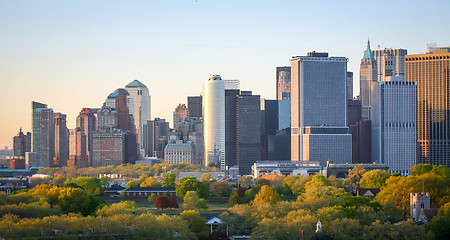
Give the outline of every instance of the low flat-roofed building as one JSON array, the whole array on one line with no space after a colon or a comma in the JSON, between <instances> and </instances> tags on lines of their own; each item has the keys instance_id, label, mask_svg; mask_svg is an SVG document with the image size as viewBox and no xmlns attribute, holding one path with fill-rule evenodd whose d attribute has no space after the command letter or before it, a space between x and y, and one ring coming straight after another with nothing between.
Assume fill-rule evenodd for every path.
<instances>
[{"instance_id":1,"label":"low flat-roofed building","mask_svg":"<svg viewBox=\"0 0 450 240\"><path fill-rule=\"evenodd\" d=\"M162 196L166 195L164 194L168 192L170 197L176 197L176 192L175 187L132 187L123 191L124 196L129 197L148 197L154 194L157 196Z\"/></svg>"},{"instance_id":2,"label":"low flat-roofed building","mask_svg":"<svg viewBox=\"0 0 450 240\"><path fill-rule=\"evenodd\" d=\"M254 163L252 167L252 175L255 179L260 177L263 175L269 175L273 174L280 175L311 175L322 174L322 166L320 166L319 162L309 161L259 161Z\"/></svg>"},{"instance_id":3,"label":"low flat-roofed building","mask_svg":"<svg viewBox=\"0 0 450 240\"><path fill-rule=\"evenodd\" d=\"M338 178L346 178L348 175L348 171L358 165L362 165L362 167L368 171L374 170L376 169L387 170L389 169L387 165L385 164L375 164L377 163L369 164L336 164L328 162L326 168L324 168L323 173L324 176L328 177L332 175L336 176Z\"/></svg>"},{"instance_id":4,"label":"low flat-roofed building","mask_svg":"<svg viewBox=\"0 0 450 240\"><path fill-rule=\"evenodd\" d=\"M211 173L211 179L216 179L216 180L220 178L224 178L225 174L224 172L213 172L205 171L201 171L199 172L180 172L177 174L177 178L181 179L185 177L194 177L198 180L200 180L202 175L205 173Z\"/></svg>"}]
</instances>

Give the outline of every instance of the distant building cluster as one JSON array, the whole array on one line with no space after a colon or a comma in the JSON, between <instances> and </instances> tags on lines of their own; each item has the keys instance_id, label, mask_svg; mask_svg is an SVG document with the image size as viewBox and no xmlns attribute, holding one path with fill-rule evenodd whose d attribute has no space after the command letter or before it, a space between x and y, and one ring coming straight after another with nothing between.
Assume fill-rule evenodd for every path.
<instances>
[{"instance_id":1,"label":"distant building cluster","mask_svg":"<svg viewBox=\"0 0 450 240\"><path fill-rule=\"evenodd\" d=\"M185 103L180 103L173 111L172 129L165 119L151 117L151 99L149 89L141 81L135 80L108 95L103 105L96 108L83 107L76 119L76 128L67 129L67 116L39 102L32 101L32 131L27 133L20 132L12 138L14 146L11 154L2 156L0 167L13 169L57 166L92 167L165 161L171 164L186 162L198 165L214 166L231 175L296 174L312 174L323 173L323 168L337 169L356 164L378 164L373 166L406 176L409 172L410 167L418 163L427 163L450 166L450 122L449 89L450 47L432 48L428 53L408 55L406 49L384 49L372 50L368 41L360 64L359 75L360 95L355 98L353 92L354 74L347 69L348 58L331 56L325 52L310 52L303 56L295 56L290 59L290 66L280 66L275 69L276 99L265 99L249 90L241 90L239 79L224 79L219 75L213 75L203 81L203 87L201 96L188 96Z\"/></svg>"}]
</instances>

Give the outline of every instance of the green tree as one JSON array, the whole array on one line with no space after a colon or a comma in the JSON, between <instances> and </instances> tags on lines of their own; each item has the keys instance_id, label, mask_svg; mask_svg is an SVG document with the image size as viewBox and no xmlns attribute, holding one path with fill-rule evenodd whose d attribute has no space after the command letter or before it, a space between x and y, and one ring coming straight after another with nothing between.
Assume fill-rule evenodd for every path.
<instances>
[{"instance_id":1,"label":"green tree","mask_svg":"<svg viewBox=\"0 0 450 240\"><path fill-rule=\"evenodd\" d=\"M199 181L194 177L186 177L182 179L181 179L179 184L176 187L176 193L178 197L183 198L188 191L196 191L201 198L207 198L209 194L209 187L207 183L204 183Z\"/></svg>"},{"instance_id":2,"label":"green tree","mask_svg":"<svg viewBox=\"0 0 450 240\"><path fill-rule=\"evenodd\" d=\"M207 236L209 231L208 225L206 224L207 220L207 219L201 217L198 211L196 210L184 210L180 215L181 218L188 222L188 225L191 231L201 236Z\"/></svg>"},{"instance_id":3,"label":"green tree","mask_svg":"<svg viewBox=\"0 0 450 240\"><path fill-rule=\"evenodd\" d=\"M104 191L110 187L111 187L111 178L107 176L103 176L98 180L100 180L100 184L102 191Z\"/></svg>"},{"instance_id":4,"label":"green tree","mask_svg":"<svg viewBox=\"0 0 450 240\"><path fill-rule=\"evenodd\" d=\"M360 187L365 188L380 188L384 186L386 181L390 176L391 175L388 171L378 169L374 170L368 171L363 174L359 183Z\"/></svg>"},{"instance_id":5,"label":"green tree","mask_svg":"<svg viewBox=\"0 0 450 240\"><path fill-rule=\"evenodd\" d=\"M174 187L176 186L175 182L176 178L175 174L167 173L165 173L164 176L163 182L162 186L165 187Z\"/></svg>"},{"instance_id":6,"label":"green tree","mask_svg":"<svg viewBox=\"0 0 450 240\"><path fill-rule=\"evenodd\" d=\"M123 214L131 214L135 213L137 206L136 202L130 201L123 201L118 203L112 204L109 206L103 206L102 208L97 211L97 216L111 216Z\"/></svg>"},{"instance_id":7,"label":"green tree","mask_svg":"<svg viewBox=\"0 0 450 240\"><path fill-rule=\"evenodd\" d=\"M220 181L216 182L214 182L210 184L210 192L217 197L225 197L230 195L231 191L232 191L231 186L228 182Z\"/></svg>"},{"instance_id":8,"label":"green tree","mask_svg":"<svg viewBox=\"0 0 450 240\"><path fill-rule=\"evenodd\" d=\"M199 209L199 205L200 197L199 197L197 192L195 191L187 191L183 199L183 208L186 209L190 210L195 209Z\"/></svg>"},{"instance_id":9,"label":"green tree","mask_svg":"<svg viewBox=\"0 0 450 240\"><path fill-rule=\"evenodd\" d=\"M152 194L148 197L148 201L152 204L154 204L155 199L157 198L156 194L152 193L154 194Z\"/></svg>"},{"instance_id":10,"label":"green tree","mask_svg":"<svg viewBox=\"0 0 450 240\"><path fill-rule=\"evenodd\" d=\"M99 179L98 178L90 177L78 177L76 180L76 184L80 186L89 194L97 195L101 193L101 184Z\"/></svg>"},{"instance_id":11,"label":"green tree","mask_svg":"<svg viewBox=\"0 0 450 240\"><path fill-rule=\"evenodd\" d=\"M264 185L256 196L254 200L255 202L260 201L264 201L272 203L275 203L279 201L280 200L280 196L274 191L273 190L270 186Z\"/></svg>"},{"instance_id":12,"label":"green tree","mask_svg":"<svg viewBox=\"0 0 450 240\"><path fill-rule=\"evenodd\" d=\"M64 185L64 183L67 179L67 177L61 175L57 175L59 176L54 177L53 181L53 185L55 185L59 187L63 187Z\"/></svg>"},{"instance_id":13,"label":"green tree","mask_svg":"<svg viewBox=\"0 0 450 240\"><path fill-rule=\"evenodd\" d=\"M127 183L126 188L128 189L134 187L138 187L139 185L138 181L134 180L131 180Z\"/></svg>"},{"instance_id":14,"label":"green tree","mask_svg":"<svg viewBox=\"0 0 450 240\"><path fill-rule=\"evenodd\" d=\"M242 187L248 188L247 189L253 185L253 182L251 177L247 176L241 176L238 181L239 185Z\"/></svg>"},{"instance_id":15,"label":"green tree","mask_svg":"<svg viewBox=\"0 0 450 240\"><path fill-rule=\"evenodd\" d=\"M432 168L433 170L433 165L429 164L418 164L412 167L411 167L410 171L412 175L420 175L431 172Z\"/></svg>"},{"instance_id":16,"label":"green tree","mask_svg":"<svg viewBox=\"0 0 450 240\"><path fill-rule=\"evenodd\" d=\"M91 200L89 196L86 192L79 188L63 188L60 192L58 199L61 210L65 213L73 212L74 213L81 213L86 216L90 214L89 210L90 200Z\"/></svg>"}]
</instances>

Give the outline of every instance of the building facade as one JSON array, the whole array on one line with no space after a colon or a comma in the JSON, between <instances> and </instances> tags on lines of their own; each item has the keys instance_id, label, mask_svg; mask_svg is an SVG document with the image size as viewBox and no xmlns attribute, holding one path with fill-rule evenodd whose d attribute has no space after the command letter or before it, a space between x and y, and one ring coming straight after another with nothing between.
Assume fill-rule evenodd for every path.
<instances>
[{"instance_id":1,"label":"building facade","mask_svg":"<svg viewBox=\"0 0 450 240\"><path fill-rule=\"evenodd\" d=\"M54 116L55 137L54 141L55 151L55 156L53 161L53 165L56 166L62 167L67 165L67 161L69 157L69 131L66 125L66 118L67 118L65 114L57 113L55 113Z\"/></svg>"},{"instance_id":2,"label":"building facade","mask_svg":"<svg viewBox=\"0 0 450 240\"><path fill-rule=\"evenodd\" d=\"M276 70L276 96L276 100L281 100L285 99L289 100L291 97L291 67L287 66L282 66L284 67L277 67Z\"/></svg>"},{"instance_id":3,"label":"building facade","mask_svg":"<svg viewBox=\"0 0 450 240\"><path fill-rule=\"evenodd\" d=\"M374 86L377 81L377 63L370 48L370 41L368 40L367 46L360 64L360 90L361 108L362 120L370 120L371 106L371 94Z\"/></svg>"},{"instance_id":4,"label":"building facade","mask_svg":"<svg viewBox=\"0 0 450 240\"><path fill-rule=\"evenodd\" d=\"M221 79L220 75L212 75L208 80L203 82L203 110L204 132L204 161L206 166L215 166L224 169L226 160L225 157L225 82Z\"/></svg>"},{"instance_id":5,"label":"building facade","mask_svg":"<svg viewBox=\"0 0 450 240\"><path fill-rule=\"evenodd\" d=\"M445 48L438 48L431 53L423 54L408 55L404 58L406 63L405 70L405 81L410 82L417 82L417 121L418 163L450 166L450 80L448 70L450 67L450 56L449 47Z\"/></svg>"},{"instance_id":6,"label":"building facade","mask_svg":"<svg viewBox=\"0 0 450 240\"><path fill-rule=\"evenodd\" d=\"M347 72L347 99L353 99L353 72Z\"/></svg>"},{"instance_id":7,"label":"building facade","mask_svg":"<svg viewBox=\"0 0 450 240\"><path fill-rule=\"evenodd\" d=\"M410 174L409 169L416 164L417 122L417 83L413 82L397 81L381 81L376 84L372 96L372 152L372 161L379 163L383 163L388 166L391 173L400 173L403 177Z\"/></svg>"},{"instance_id":8,"label":"building facade","mask_svg":"<svg viewBox=\"0 0 450 240\"><path fill-rule=\"evenodd\" d=\"M130 114L133 114L135 128L136 130L137 140L140 149L143 149L144 147L141 140L143 136L142 135L142 131L143 125L147 123L147 121L151 120L151 97L149 93L149 90L146 85L136 79L125 86L125 88L128 92L133 101L134 110L130 105L129 108Z\"/></svg>"},{"instance_id":9,"label":"building facade","mask_svg":"<svg viewBox=\"0 0 450 240\"><path fill-rule=\"evenodd\" d=\"M179 104L175 109L173 113L173 128L176 129L179 123L186 120L189 120L189 111L185 104Z\"/></svg>"},{"instance_id":10,"label":"building facade","mask_svg":"<svg viewBox=\"0 0 450 240\"><path fill-rule=\"evenodd\" d=\"M239 167L239 173L241 176L251 174L251 166L256 162L261 160L261 120L260 99L260 95L252 95L252 91L242 91L237 99L237 163Z\"/></svg>"},{"instance_id":11,"label":"building facade","mask_svg":"<svg viewBox=\"0 0 450 240\"><path fill-rule=\"evenodd\" d=\"M328 53L309 52L307 56L300 56L291 58L291 156L292 161L316 161L323 165L328 161L332 161L338 163L346 163L351 162L351 136L348 132L347 119L347 63L348 59L344 57L328 57Z\"/></svg>"},{"instance_id":12,"label":"building facade","mask_svg":"<svg viewBox=\"0 0 450 240\"><path fill-rule=\"evenodd\" d=\"M189 112L189 118L196 118L198 119L202 117L202 96L188 96L187 99L188 106Z\"/></svg>"},{"instance_id":13,"label":"building facade","mask_svg":"<svg viewBox=\"0 0 450 240\"><path fill-rule=\"evenodd\" d=\"M93 135L96 131L97 127L97 119L95 115L98 112L93 109L89 108L82 108L82 109L77 117L76 122L77 120L76 126L82 133L79 134L81 135L85 135L86 137L85 145L87 160L87 166L91 166L92 160L93 142L93 138L92 140Z\"/></svg>"},{"instance_id":14,"label":"building facade","mask_svg":"<svg viewBox=\"0 0 450 240\"><path fill-rule=\"evenodd\" d=\"M28 131L26 135L22 132L22 128L21 127L19 132L16 137L15 135L13 138L13 155L16 156L21 156L25 157L25 153L31 151L31 133L29 132Z\"/></svg>"},{"instance_id":15,"label":"building facade","mask_svg":"<svg viewBox=\"0 0 450 240\"><path fill-rule=\"evenodd\" d=\"M170 143L166 145L164 152L164 159L170 164L179 164L183 162L187 162L190 163L195 164L195 148L194 144L190 143L184 143L181 141L177 142L179 143Z\"/></svg>"},{"instance_id":16,"label":"building facade","mask_svg":"<svg viewBox=\"0 0 450 240\"><path fill-rule=\"evenodd\" d=\"M32 156L27 163L28 167L53 167L53 160L55 153L55 145L54 141L55 137L54 118L54 114L53 109L46 107L48 105L32 101L32 106L32 152L33 152Z\"/></svg>"},{"instance_id":17,"label":"building facade","mask_svg":"<svg viewBox=\"0 0 450 240\"><path fill-rule=\"evenodd\" d=\"M393 49L387 48L382 50L372 50L377 66L377 81L386 81L386 77L401 76L405 76L405 57L407 54L407 49Z\"/></svg>"}]
</instances>

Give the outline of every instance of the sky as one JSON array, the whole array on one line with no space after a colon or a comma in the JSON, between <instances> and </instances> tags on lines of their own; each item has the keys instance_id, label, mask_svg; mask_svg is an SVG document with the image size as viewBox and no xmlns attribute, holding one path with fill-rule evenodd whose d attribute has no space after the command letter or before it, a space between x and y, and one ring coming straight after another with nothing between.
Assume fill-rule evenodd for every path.
<instances>
[{"instance_id":1,"label":"sky","mask_svg":"<svg viewBox=\"0 0 450 240\"><path fill-rule=\"evenodd\" d=\"M223 79L239 79L243 90L249 90L263 98L275 99L275 70L276 66L290 66L289 59L293 56L305 55L312 50L329 52L331 56L349 57L348 70L354 72L354 96L359 93L359 65L369 37L372 49L395 48L407 49L409 54L427 52L427 43L435 43L439 46L450 46L450 1L445 0L415 1L331 1L320 0L314 1L216 0L166 0L162 1L144 0L65 0L0 0L0 101L2 108L0 112L0 149L5 146L12 147L12 139L22 126L24 132L31 131L31 101L38 101L46 104L55 111L67 114L68 128L74 128L79 111L84 107L101 107L108 94L136 79L148 86L152 103L152 118L159 117L172 122L173 111L178 104L187 102L187 96L199 95L202 91L202 82L208 79L210 74L220 74Z\"/></svg>"}]
</instances>

